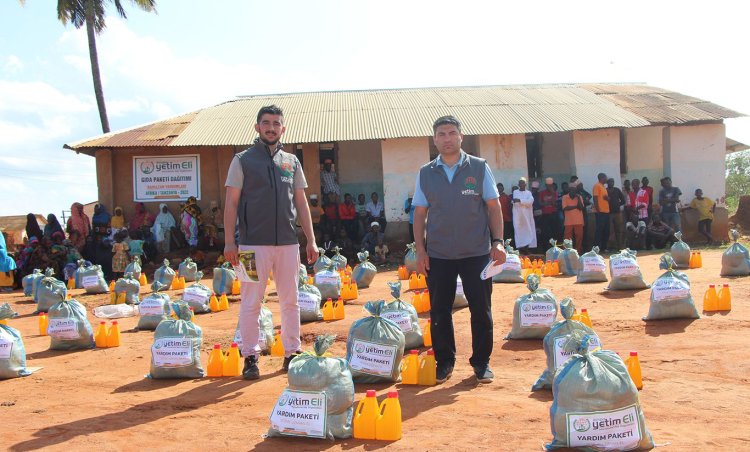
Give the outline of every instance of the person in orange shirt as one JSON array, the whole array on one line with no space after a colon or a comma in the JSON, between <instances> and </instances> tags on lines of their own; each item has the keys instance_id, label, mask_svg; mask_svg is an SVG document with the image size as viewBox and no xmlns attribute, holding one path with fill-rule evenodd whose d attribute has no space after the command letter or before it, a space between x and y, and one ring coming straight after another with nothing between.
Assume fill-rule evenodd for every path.
<instances>
[{"instance_id":1,"label":"person in orange shirt","mask_svg":"<svg viewBox=\"0 0 750 452\"><path fill-rule=\"evenodd\" d=\"M574 182L569 184L569 190L567 194L562 196L561 200L564 217L564 239L574 240L574 246L580 255L583 252L582 247L583 242L584 216L585 209L583 199L578 190L579 182Z\"/></svg>"},{"instance_id":2,"label":"person in orange shirt","mask_svg":"<svg viewBox=\"0 0 750 452\"><path fill-rule=\"evenodd\" d=\"M604 172L597 175L598 182L593 186L593 194L595 218L596 223L595 230L594 245L599 247L600 254L606 252L610 232L609 203L609 199L607 189L607 176Z\"/></svg>"},{"instance_id":3,"label":"person in orange shirt","mask_svg":"<svg viewBox=\"0 0 750 452\"><path fill-rule=\"evenodd\" d=\"M338 205L339 220L346 231L347 235L351 240L355 240L357 235L357 220L356 222L357 215L356 206L354 205L352 195L347 192L344 197L344 202Z\"/></svg>"}]
</instances>

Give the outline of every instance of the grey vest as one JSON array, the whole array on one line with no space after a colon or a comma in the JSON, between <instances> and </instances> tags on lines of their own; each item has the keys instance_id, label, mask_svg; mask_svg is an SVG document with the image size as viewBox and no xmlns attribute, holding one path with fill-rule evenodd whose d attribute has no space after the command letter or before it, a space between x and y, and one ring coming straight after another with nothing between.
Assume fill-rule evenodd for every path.
<instances>
[{"instance_id":1,"label":"grey vest","mask_svg":"<svg viewBox=\"0 0 750 452\"><path fill-rule=\"evenodd\" d=\"M420 169L419 178L420 186L429 204L426 231L426 246L428 256L441 259L459 259L490 254L490 236L488 212L483 196L483 186L486 168L485 160L467 154L465 159L456 170L452 182L450 182L443 168L437 164L437 158Z\"/></svg>"},{"instance_id":2,"label":"grey vest","mask_svg":"<svg viewBox=\"0 0 750 452\"><path fill-rule=\"evenodd\" d=\"M244 177L238 209L240 239L239 245L270 245L274 246L298 244L295 222L296 211L293 201L294 187L293 187L295 171L302 171L301 165L295 155L283 151L279 144L272 158L262 142L257 141L254 145L236 155L241 164Z\"/></svg>"}]
</instances>

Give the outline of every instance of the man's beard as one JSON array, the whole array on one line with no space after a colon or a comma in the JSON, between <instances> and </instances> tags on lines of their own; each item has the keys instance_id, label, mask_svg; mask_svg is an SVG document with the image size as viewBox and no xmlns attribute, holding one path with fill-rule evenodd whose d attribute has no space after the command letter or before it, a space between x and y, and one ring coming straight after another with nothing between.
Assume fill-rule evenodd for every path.
<instances>
[{"instance_id":1,"label":"man's beard","mask_svg":"<svg viewBox=\"0 0 750 452\"><path fill-rule=\"evenodd\" d=\"M275 146L279 141L279 140L278 136L274 141L269 141L262 136L261 135L260 139L265 145L271 147L271 146Z\"/></svg>"}]
</instances>

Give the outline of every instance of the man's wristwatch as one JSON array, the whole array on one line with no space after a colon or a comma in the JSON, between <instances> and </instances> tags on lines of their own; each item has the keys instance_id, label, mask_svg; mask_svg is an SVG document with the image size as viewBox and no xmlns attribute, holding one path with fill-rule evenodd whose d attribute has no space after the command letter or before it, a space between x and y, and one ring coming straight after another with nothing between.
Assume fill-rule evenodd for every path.
<instances>
[{"instance_id":1,"label":"man's wristwatch","mask_svg":"<svg viewBox=\"0 0 750 452\"><path fill-rule=\"evenodd\" d=\"M496 243L501 243L502 245L503 241L502 239L494 238L496 239L492 239L491 244L494 245Z\"/></svg>"}]
</instances>

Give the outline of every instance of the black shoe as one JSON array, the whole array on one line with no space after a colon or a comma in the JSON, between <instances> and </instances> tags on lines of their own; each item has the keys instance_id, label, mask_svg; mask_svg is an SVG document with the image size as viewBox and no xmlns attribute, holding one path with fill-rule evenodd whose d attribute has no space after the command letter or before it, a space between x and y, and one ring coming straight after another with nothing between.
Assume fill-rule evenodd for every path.
<instances>
[{"instance_id":1,"label":"black shoe","mask_svg":"<svg viewBox=\"0 0 750 452\"><path fill-rule=\"evenodd\" d=\"M282 371L287 372L291 361L296 357L302 354L303 353L299 350L298 350L288 357L285 357L283 362Z\"/></svg>"},{"instance_id":2,"label":"black shoe","mask_svg":"<svg viewBox=\"0 0 750 452\"><path fill-rule=\"evenodd\" d=\"M483 366L474 366L474 372L476 377L479 383L491 383L494 379L494 375L488 364Z\"/></svg>"},{"instance_id":3,"label":"black shoe","mask_svg":"<svg viewBox=\"0 0 750 452\"><path fill-rule=\"evenodd\" d=\"M245 358L244 361L244 367L242 373L244 380L256 380L260 378L257 357L253 355Z\"/></svg>"},{"instance_id":4,"label":"black shoe","mask_svg":"<svg viewBox=\"0 0 750 452\"><path fill-rule=\"evenodd\" d=\"M449 379L452 375L453 369L453 365L447 365L445 366L438 366L436 370L436 383L443 383Z\"/></svg>"}]
</instances>

